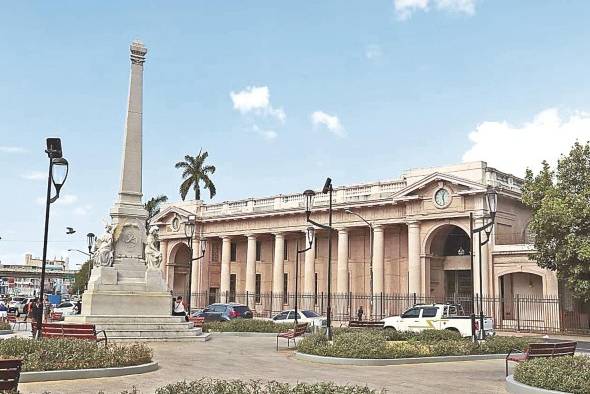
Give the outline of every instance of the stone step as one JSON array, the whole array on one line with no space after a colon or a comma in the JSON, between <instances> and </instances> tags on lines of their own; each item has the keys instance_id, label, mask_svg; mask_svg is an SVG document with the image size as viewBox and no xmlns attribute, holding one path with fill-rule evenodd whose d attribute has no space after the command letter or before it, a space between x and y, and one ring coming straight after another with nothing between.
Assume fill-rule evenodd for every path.
<instances>
[{"instance_id":1,"label":"stone step","mask_svg":"<svg viewBox=\"0 0 590 394\"><path fill-rule=\"evenodd\" d=\"M115 324L124 323L139 324L143 325L147 324L170 323L186 323L184 317L180 316L161 315L149 316L119 315L98 315L87 317L83 315L67 316L66 319L72 322L95 324L97 325L104 324Z\"/></svg>"},{"instance_id":2,"label":"stone step","mask_svg":"<svg viewBox=\"0 0 590 394\"><path fill-rule=\"evenodd\" d=\"M205 342L211 339L211 335L208 333L200 335L192 335L172 337L160 337L156 338L138 337L108 337L109 342L115 342L119 343L124 342L155 342L153 341L162 342Z\"/></svg>"},{"instance_id":3,"label":"stone step","mask_svg":"<svg viewBox=\"0 0 590 394\"><path fill-rule=\"evenodd\" d=\"M116 330L106 329L107 336L121 338L125 337L142 338L156 338L181 337L190 335L195 336L202 334L200 331L193 331L185 328L180 330L153 330L143 329L121 330Z\"/></svg>"},{"instance_id":4,"label":"stone step","mask_svg":"<svg viewBox=\"0 0 590 394\"><path fill-rule=\"evenodd\" d=\"M147 323L143 324L133 323L125 323L122 322L118 323L96 323L97 329L108 331L117 331L121 330L125 331L132 330L150 330L165 331L169 330L178 331L183 330L192 329L192 324L184 322L180 323Z\"/></svg>"}]
</instances>

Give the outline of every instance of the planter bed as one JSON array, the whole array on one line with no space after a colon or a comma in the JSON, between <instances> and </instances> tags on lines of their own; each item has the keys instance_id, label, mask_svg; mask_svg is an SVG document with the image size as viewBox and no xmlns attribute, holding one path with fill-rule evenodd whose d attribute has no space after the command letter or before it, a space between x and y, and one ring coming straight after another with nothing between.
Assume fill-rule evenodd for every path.
<instances>
[{"instance_id":1,"label":"planter bed","mask_svg":"<svg viewBox=\"0 0 590 394\"><path fill-rule=\"evenodd\" d=\"M295 352L295 358L299 360L308 361L317 363L339 365L374 366L400 365L409 364L432 363L446 362L469 361L505 359L506 354L491 354L471 355L449 356L416 357L406 358L380 359L371 359L347 358L312 355L304 353Z\"/></svg>"},{"instance_id":2,"label":"planter bed","mask_svg":"<svg viewBox=\"0 0 590 394\"><path fill-rule=\"evenodd\" d=\"M506 379L506 388L509 393L518 394L564 394L564 392L560 391L549 390L531 386L515 381L513 375L509 375Z\"/></svg>"},{"instance_id":3,"label":"planter bed","mask_svg":"<svg viewBox=\"0 0 590 394\"><path fill-rule=\"evenodd\" d=\"M122 367L100 368L89 369L67 370L38 371L30 372L22 372L20 376L20 383L40 382L45 381L68 380L83 379L121 376L137 374L141 374L154 371L158 369L158 363L153 361L152 362L144 364Z\"/></svg>"}]
</instances>

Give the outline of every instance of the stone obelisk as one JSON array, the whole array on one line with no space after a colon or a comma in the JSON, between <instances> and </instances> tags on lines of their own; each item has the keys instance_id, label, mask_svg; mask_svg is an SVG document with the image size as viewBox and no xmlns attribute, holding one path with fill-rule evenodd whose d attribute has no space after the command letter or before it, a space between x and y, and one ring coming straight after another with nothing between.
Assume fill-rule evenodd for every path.
<instances>
[{"instance_id":1,"label":"stone obelisk","mask_svg":"<svg viewBox=\"0 0 590 394\"><path fill-rule=\"evenodd\" d=\"M142 203L142 107L143 85L143 67L147 50L141 42L135 41L130 46L131 69L128 102L122 159L120 186L117 199L111 210L112 226L107 236L111 237L111 244L112 259L106 264L102 264L93 268L87 291L83 294L82 305L82 316L128 315L149 316L163 316L170 315L171 304L170 296L160 270L147 269L144 254L146 239L145 221L148 216Z\"/></svg>"}]
</instances>

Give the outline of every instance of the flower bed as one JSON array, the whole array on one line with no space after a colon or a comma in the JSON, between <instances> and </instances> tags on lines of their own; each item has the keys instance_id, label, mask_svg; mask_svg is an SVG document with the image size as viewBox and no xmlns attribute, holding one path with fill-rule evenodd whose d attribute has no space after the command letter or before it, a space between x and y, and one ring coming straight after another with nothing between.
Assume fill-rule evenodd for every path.
<instances>
[{"instance_id":1,"label":"flower bed","mask_svg":"<svg viewBox=\"0 0 590 394\"><path fill-rule=\"evenodd\" d=\"M474 343L468 338L463 338L452 332L441 330L426 330L420 333L405 333L387 332L375 330L335 330L332 344L322 335L311 335L302 339L297 346L298 352L320 356L365 359L390 359L419 357L472 355L508 353L512 349L523 349L535 339L512 337L493 337L478 345Z\"/></svg>"},{"instance_id":2,"label":"flower bed","mask_svg":"<svg viewBox=\"0 0 590 394\"><path fill-rule=\"evenodd\" d=\"M137 344L123 345L111 344L107 347L99 345L92 341L73 339L57 339L37 340L21 338L11 338L0 341L0 358L23 358L23 372L36 371L84 369L133 366L152 362L152 350L146 344Z\"/></svg>"},{"instance_id":3,"label":"flower bed","mask_svg":"<svg viewBox=\"0 0 590 394\"><path fill-rule=\"evenodd\" d=\"M245 332L268 333L277 333L285 331L290 328L292 328L292 326L288 324L277 324L270 320L248 319L237 318L226 322L207 322L203 324L203 332Z\"/></svg>"},{"instance_id":4,"label":"flower bed","mask_svg":"<svg viewBox=\"0 0 590 394\"><path fill-rule=\"evenodd\" d=\"M519 363L515 369L514 378L517 382L542 389L560 391L570 393L590 393L590 358L586 356L575 356L571 357L565 356L564 357L548 358L536 358L525 362Z\"/></svg>"},{"instance_id":5,"label":"flower bed","mask_svg":"<svg viewBox=\"0 0 590 394\"><path fill-rule=\"evenodd\" d=\"M293 384L281 383L274 381L267 382L258 380L242 381L244 380L227 380L209 379L204 379L187 382L185 381L167 385L156 389L155 394L207 394L211 393L220 394L300 394L304 393L323 394L371 394L384 393L384 391L377 391L364 386L354 386L352 385L340 386L333 383L317 383L311 384L303 383Z\"/></svg>"}]
</instances>

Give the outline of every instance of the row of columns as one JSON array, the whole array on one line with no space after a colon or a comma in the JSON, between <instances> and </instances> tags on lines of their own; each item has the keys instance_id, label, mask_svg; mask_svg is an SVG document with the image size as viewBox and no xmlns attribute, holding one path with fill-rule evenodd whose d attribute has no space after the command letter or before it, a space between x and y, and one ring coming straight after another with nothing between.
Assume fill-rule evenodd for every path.
<instances>
[{"instance_id":1,"label":"row of columns","mask_svg":"<svg viewBox=\"0 0 590 394\"><path fill-rule=\"evenodd\" d=\"M408 223L408 293L429 294L426 260L421 252L420 222L416 221ZM373 281L372 285L374 294L378 294L384 291L384 227L379 225L373 225L372 255ZM349 290L348 272L349 274L348 257L349 229L339 229L337 233L338 241L337 253L336 292L346 294ZM272 291L276 294L283 293L284 259L284 233L274 233L274 249ZM256 235L250 233L247 237L246 281L245 290L251 294L255 293L256 282ZM220 291L223 295L230 290L230 267L231 237L223 235L222 239ZM303 286L303 293L312 294L315 289L315 238L313 244L305 253L303 271L304 275ZM473 244L474 254L473 285L476 293L480 293L479 286L479 250L477 246L478 239L476 234ZM488 262L487 244L482 249L482 272L489 273ZM489 275L483 275L483 289L488 289L490 281Z\"/></svg>"}]
</instances>

